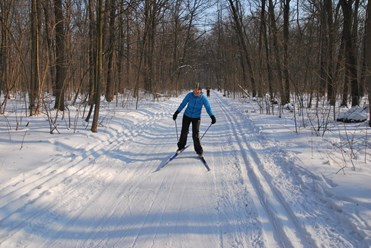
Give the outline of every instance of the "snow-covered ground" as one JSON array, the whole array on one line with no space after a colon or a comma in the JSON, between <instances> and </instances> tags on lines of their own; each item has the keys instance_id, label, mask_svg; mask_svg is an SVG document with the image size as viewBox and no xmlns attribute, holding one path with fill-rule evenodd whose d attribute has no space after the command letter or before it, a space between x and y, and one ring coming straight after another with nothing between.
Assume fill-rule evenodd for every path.
<instances>
[{"instance_id":1,"label":"snow-covered ground","mask_svg":"<svg viewBox=\"0 0 371 248\"><path fill-rule=\"evenodd\" d=\"M158 102L141 101L138 109L115 107L115 103L102 105L101 122L97 133L92 133L81 119L82 110L71 109L71 115L58 123L58 133L49 134L50 128L45 116L25 117L18 112L10 113L0 117L0 247L157 247L161 248L196 247L364 247L371 247L371 157L370 130L365 123L353 124L330 124L324 137L315 136L310 125L296 129L290 112L281 116L259 114L255 101L227 99L217 92L212 92L210 102L217 120L216 124L211 126L202 140L206 159L212 171L207 171L193 150L191 136L189 140L190 147L165 167L157 171L176 149L177 135L172 115L183 97L166 99ZM209 127L210 119L203 110L201 134ZM180 132L181 113L176 123ZM18 108L9 106L9 110Z\"/></svg>"}]
</instances>

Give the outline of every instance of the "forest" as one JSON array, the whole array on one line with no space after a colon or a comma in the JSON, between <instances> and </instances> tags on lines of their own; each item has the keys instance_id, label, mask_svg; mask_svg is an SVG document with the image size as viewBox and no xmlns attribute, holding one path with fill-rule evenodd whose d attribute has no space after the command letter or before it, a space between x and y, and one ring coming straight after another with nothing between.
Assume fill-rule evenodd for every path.
<instances>
[{"instance_id":1,"label":"forest","mask_svg":"<svg viewBox=\"0 0 371 248\"><path fill-rule=\"evenodd\" d=\"M200 82L205 87L222 90L229 94L241 93L260 100L265 103L284 105L294 101L302 108L316 107L325 103L331 106L364 106L371 102L371 21L371 6L364 0L214 0L2 0L0 4L0 74L1 114L15 110L6 108L8 100L17 97L24 105L28 116L36 115L48 108L51 97L53 104L52 109L61 112L78 102L87 106L89 110L85 120L92 120L91 132L97 132L100 104L103 99L108 102L117 101L118 97L128 92L138 100L142 92L151 95L155 101L161 95L176 96L186 89L191 89L195 82Z\"/></svg>"}]
</instances>

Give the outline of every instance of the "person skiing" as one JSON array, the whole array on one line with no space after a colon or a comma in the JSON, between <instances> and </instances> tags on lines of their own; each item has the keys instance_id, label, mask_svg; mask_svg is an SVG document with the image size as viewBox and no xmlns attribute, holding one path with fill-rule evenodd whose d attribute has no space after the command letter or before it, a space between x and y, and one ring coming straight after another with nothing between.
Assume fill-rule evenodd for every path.
<instances>
[{"instance_id":1,"label":"person skiing","mask_svg":"<svg viewBox=\"0 0 371 248\"><path fill-rule=\"evenodd\" d=\"M189 127L192 122L192 136L194 145L194 149L201 158L203 155L203 149L200 142L199 131L201 120L201 112L203 105L211 119L211 124L216 124L216 119L212 111L211 107L207 98L202 93L202 87L197 82L193 91L188 93L183 100L176 111L173 116L173 120L175 121L179 113L187 106L185 111L183 115L181 133L180 138L177 144L178 148L177 152L179 152L185 148L187 142L187 138L189 131Z\"/></svg>"}]
</instances>

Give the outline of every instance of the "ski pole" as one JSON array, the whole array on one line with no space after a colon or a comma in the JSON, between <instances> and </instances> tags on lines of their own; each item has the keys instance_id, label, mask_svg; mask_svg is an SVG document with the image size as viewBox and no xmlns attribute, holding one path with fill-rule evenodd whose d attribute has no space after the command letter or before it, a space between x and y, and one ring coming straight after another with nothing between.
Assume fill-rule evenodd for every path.
<instances>
[{"instance_id":1,"label":"ski pole","mask_svg":"<svg viewBox=\"0 0 371 248\"><path fill-rule=\"evenodd\" d=\"M175 122L176 132L177 136L177 140L179 140L178 131L177 124L176 120L174 120Z\"/></svg>"},{"instance_id":2,"label":"ski pole","mask_svg":"<svg viewBox=\"0 0 371 248\"><path fill-rule=\"evenodd\" d=\"M201 141L202 139L211 126L213 124L210 124L200 139Z\"/></svg>"}]
</instances>

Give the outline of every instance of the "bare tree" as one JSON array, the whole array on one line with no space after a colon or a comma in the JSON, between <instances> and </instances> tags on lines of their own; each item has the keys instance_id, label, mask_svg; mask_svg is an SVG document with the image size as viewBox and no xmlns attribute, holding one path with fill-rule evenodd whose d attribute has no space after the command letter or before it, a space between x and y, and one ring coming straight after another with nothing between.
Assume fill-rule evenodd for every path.
<instances>
[{"instance_id":1,"label":"bare tree","mask_svg":"<svg viewBox=\"0 0 371 248\"><path fill-rule=\"evenodd\" d=\"M335 83L333 77L334 77L333 73L334 55L334 48L335 44L334 42L335 30L333 18L333 10L332 1L330 0L324 0L324 7L327 19L326 17L326 29L328 36L327 41L326 39L327 49L327 70L326 74L327 90L328 99L331 106L335 106L336 96L336 89L334 83Z\"/></svg>"},{"instance_id":2,"label":"bare tree","mask_svg":"<svg viewBox=\"0 0 371 248\"><path fill-rule=\"evenodd\" d=\"M95 9L95 0L89 0L88 8L89 24L88 30L89 35L88 50L89 72L89 78L88 101L89 107L90 105L89 111L85 119L85 121L89 122L94 107L95 87L96 75L95 70L96 72L96 56L97 50L96 52L97 47L95 38L96 36L96 27L95 23L96 21L94 9Z\"/></svg>"},{"instance_id":3,"label":"bare tree","mask_svg":"<svg viewBox=\"0 0 371 248\"><path fill-rule=\"evenodd\" d=\"M110 0L109 23L109 33L108 40L109 38L108 44L109 42L108 53L108 60L107 77L106 92L105 97L108 102L112 102L114 95L115 84L114 75L114 56L116 51L115 46L115 30L116 8L116 1L114 0Z\"/></svg>"},{"instance_id":4,"label":"bare tree","mask_svg":"<svg viewBox=\"0 0 371 248\"><path fill-rule=\"evenodd\" d=\"M44 29L45 44L44 47L45 47L46 59L48 62L49 67L47 72L49 73L49 78L47 79L46 86L46 91L49 92L53 89L52 82L56 82L55 61L54 44L53 40L54 40L53 36L54 32L55 24L53 16L53 12L52 5L49 1L43 1L43 2L44 24L45 22Z\"/></svg>"},{"instance_id":5,"label":"bare tree","mask_svg":"<svg viewBox=\"0 0 371 248\"><path fill-rule=\"evenodd\" d=\"M240 45L243 52L244 58L247 65L247 69L250 76L251 83L252 87L252 94L255 98L256 94L256 82L253 69L251 60L251 56L248 50L248 40L247 36L246 31L243 25L241 9L241 4L239 0L234 1L232 0L228 0L230 8L238 38L239 38L239 45Z\"/></svg>"},{"instance_id":6,"label":"bare tree","mask_svg":"<svg viewBox=\"0 0 371 248\"><path fill-rule=\"evenodd\" d=\"M284 0L284 5L283 14L284 18L283 29L283 46L284 50L283 59L283 74L284 80L283 84L284 92L283 90L284 95L282 97L282 104L286 104L290 102L290 86L289 65L289 27L290 19L290 0Z\"/></svg>"},{"instance_id":7,"label":"bare tree","mask_svg":"<svg viewBox=\"0 0 371 248\"><path fill-rule=\"evenodd\" d=\"M65 91L66 67L66 52L65 45L66 47L65 40L65 29L63 11L62 4L62 0L54 0L54 6L56 25L55 32L56 54L56 76L55 81L56 79L55 88L55 104L54 108L59 110L64 111L65 107L64 103Z\"/></svg>"},{"instance_id":8,"label":"bare tree","mask_svg":"<svg viewBox=\"0 0 371 248\"><path fill-rule=\"evenodd\" d=\"M357 74L357 69L356 44L354 35L356 31L352 25L353 22L358 19L353 15L357 15L357 13L353 11L354 0L339 0L341 5L343 13L343 36L344 42L345 64L345 86L350 82L351 90L352 102L352 106L356 106L359 105L359 94ZM344 97L348 94L346 91L347 87L343 87L345 88L343 95ZM343 98L342 105L347 105L347 101Z\"/></svg>"},{"instance_id":9,"label":"bare tree","mask_svg":"<svg viewBox=\"0 0 371 248\"><path fill-rule=\"evenodd\" d=\"M40 63L39 59L40 41L40 26L41 20L40 15L40 0L32 0L31 5L31 64L31 81L29 87L29 107L30 115L37 114L39 112L40 102L40 97L39 93L40 89L39 85L40 75Z\"/></svg>"},{"instance_id":10,"label":"bare tree","mask_svg":"<svg viewBox=\"0 0 371 248\"><path fill-rule=\"evenodd\" d=\"M272 33L273 52L276 62L275 67L276 65L277 71L277 78L278 88L281 95L281 100L284 95L285 95L283 83L282 69L280 53L279 54L280 49L278 37L278 29L277 27L275 13L274 4L272 0L268 0L268 9L270 24L271 31Z\"/></svg>"},{"instance_id":11,"label":"bare tree","mask_svg":"<svg viewBox=\"0 0 371 248\"><path fill-rule=\"evenodd\" d=\"M0 113L4 113L6 108L7 102L9 98L11 87L9 81L10 80L9 76L9 72L7 68L10 66L8 61L10 56L10 51L9 47L10 41L10 33L9 24L10 26L11 7L10 1L2 1L0 4L0 15L1 33L0 56L0 97L2 92L4 92L4 100L1 104L0 109Z\"/></svg>"},{"instance_id":12,"label":"bare tree","mask_svg":"<svg viewBox=\"0 0 371 248\"><path fill-rule=\"evenodd\" d=\"M260 66L263 68L263 62L265 57L266 70L267 78L268 90L270 98L270 101L273 102L274 98L274 93L272 85L273 77L273 75L271 65L269 49L268 40L267 25L266 4L266 0L261 0L260 25L259 47ZM263 89L261 89L260 95L263 96ZM259 84L263 87L263 81ZM263 71L258 75L263 75Z\"/></svg>"},{"instance_id":13,"label":"bare tree","mask_svg":"<svg viewBox=\"0 0 371 248\"><path fill-rule=\"evenodd\" d=\"M179 43L180 37L179 39L181 28L181 22L180 18L181 12L181 6L182 0L176 0L173 4L172 18L173 22L173 33L172 31L173 37L172 58L171 64L170 66L171 70L170 81L170 85L175 85L174 89L175 87L176 94L178 94L179 87L178 78L179 80L180 70L177 68L181 65L179 64L178 63L179 57L179 53L178 51L179 49L177 45Z\"/></svg>"},{"instance_id":14,"label":"bare tree","mask_svg":"<svg viewBox=\"0 0 371 248\"><path fill-rule=\"evenodd\" d=\"M94 94L94 106L95 104L93 120L91 130L93 132L97 132L98 126L99 115L100 107L101 85L103 70L103 22L102 18L103 14L103 5L102 0L98 0L97 7L97 34L96 45L97 49L96 62L95 66L96 68L96 76L94 88L95 89Z\"/></svg>"},{"instance_id":15,"label":"bare tree","mask_svg":"<svg viewBox=\"0 0 371 248\"><path fill-rule=\"evenodd\" d=\"M365 49L366 57L365 55L366 61L366 77L368 88L369 109L369 125L371 128L371 6L370 1L368 1L367 8L366 30L365 45Z\"/></svg>"}]
</instances>

